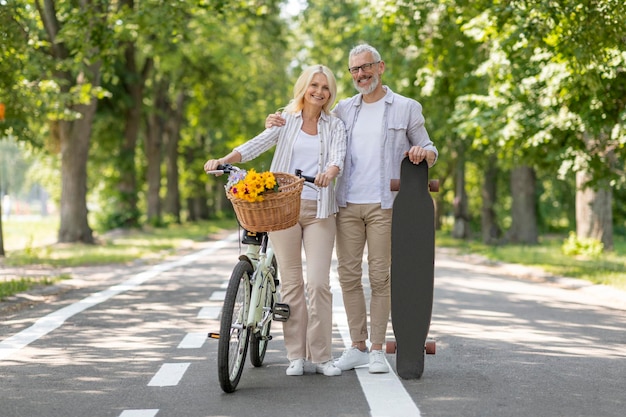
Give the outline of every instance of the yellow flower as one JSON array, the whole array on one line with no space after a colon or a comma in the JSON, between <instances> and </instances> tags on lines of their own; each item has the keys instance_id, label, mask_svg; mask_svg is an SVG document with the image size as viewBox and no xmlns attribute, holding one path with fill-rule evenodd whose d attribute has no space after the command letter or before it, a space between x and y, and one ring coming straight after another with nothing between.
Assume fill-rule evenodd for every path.
<instances>
[{"instance_id":1,"label":"yellow flower","mask_svg":"<svg viewBox=\"0 0 626 417\"><path fill-rule=\"evenodd\" d=\"M277 183L274 174L270 172L257 173L253 168L246 173L242 180L240 175L230 187L229 192L232 196L251 202L259 202L264 200L263 194L267 192L276 191Z\"/></svg>"}]
</instances>

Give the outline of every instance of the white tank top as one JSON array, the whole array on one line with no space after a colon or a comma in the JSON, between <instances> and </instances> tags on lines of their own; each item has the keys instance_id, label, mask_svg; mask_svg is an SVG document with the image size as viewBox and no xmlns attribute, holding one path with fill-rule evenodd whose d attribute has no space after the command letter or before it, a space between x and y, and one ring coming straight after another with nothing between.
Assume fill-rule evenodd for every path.
<instances>
[{"instance_id":1,"label":"white tank top","mask_svg":"<svg viewBox=\"0 0 626 417\"><path fill-rule=\"evenodd\" d=\"M294 174L296 169L301 169L304 175L315 177L317 175L320 147L320 139L319 135L310 135L300 130L293 146L290 170L289 174ZM308 186L304 186L301 197L302 199L311 200L317 200L318 196L317 191Z\"/></svg>"}]
</instances>

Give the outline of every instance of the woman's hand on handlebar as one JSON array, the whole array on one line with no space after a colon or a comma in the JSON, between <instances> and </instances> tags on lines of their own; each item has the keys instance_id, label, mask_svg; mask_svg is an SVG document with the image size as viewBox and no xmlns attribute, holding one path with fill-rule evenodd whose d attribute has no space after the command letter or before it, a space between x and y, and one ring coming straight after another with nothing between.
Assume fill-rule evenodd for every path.
<instances>
[{"instance_id":1,"label":"woman's hand on handlebar","mask_svg":"<svg viewBox=\"0 0 626 417\"><path fill-rule=\"evenodd\" d=\"M319 187L325 187L329 186L339 173L339 167L332 165L324 172L316 175L314 184Z\"/></svg>"},{"instance_id":2,"label":"woman's hand on handlebar","mask_svg":"<svg viewBox=\"0 0 626 417\"><path fill-rule=\"evenodd\" d=\"M221 165L223 165L223 163L218 159L209 159L204 165L204 171L208 173L213 173L217 176L219 176L223 174L223 172L216 172Z\"/></svg>"}]
</instances>

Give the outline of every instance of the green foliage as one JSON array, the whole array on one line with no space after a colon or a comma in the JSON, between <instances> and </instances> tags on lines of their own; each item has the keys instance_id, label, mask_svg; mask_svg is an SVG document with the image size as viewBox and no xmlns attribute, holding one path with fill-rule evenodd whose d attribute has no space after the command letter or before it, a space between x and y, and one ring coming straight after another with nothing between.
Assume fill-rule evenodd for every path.
<instances>
[{"instance_id":1,"label":"green foliage","mask_svg":"<svg viewBox=\"0 0 626 417\"><path fill-rule=\"evenodd\" d=\"M109 198L108 200L100 202L105 204L101 205L99 210L94 214L95 226L96 229L106 231L121 228L127 229L129 228L136 227L136 219L141 217L141 213L138 208L135 212L131 212L114 209L122 205L117 204L115 198Z\"/></svg>"},{"instance_id":2,"label":"green foliage","mask_svg":"<svg viewBox=\"0 0 626 417\"><path fill-rule=\"evenodd\" d=\"M23 277L16 279L0 282L0 301L4 300L11 296L21 292L24 292L38 286L43 286L52 285L60 281L69 279L70 277L66 273L58 276L44 277L40 278L34 277Z\"/></svg>"},{"instance_id":3,"label":"green foliage","mask_svg":"<svg viewBox=\"0 0 626 417\"><path fill-rule=\"evenodd\" d=\"M580 256L585 258L598 259L603 252L603 244L599 240L590 238L579 238L575 232L570 232L569 237L563 241L562 250L565 255L572 256Z\"/></svg>"},{"instance_id":4,"label":"green foliage","mask_svg":"<svg viewBox=\"0 0 626 417\"><path fill-rule=\"evenodd\" d=\"M497 246L487 245L475 240L469 240L463 241L451 238L449 233L438 232L436 238L438 247L453 248L461 254L471 254L485 257L490 260L538 267L557 276L583 279L592 283L613 286L626 291L626 240L623 236L615 239L615 251L610 253L604 253L596 258L573 257L562 252L563 235L542 236L538 245L515 245Z\"/></svg>"}]
</instances>

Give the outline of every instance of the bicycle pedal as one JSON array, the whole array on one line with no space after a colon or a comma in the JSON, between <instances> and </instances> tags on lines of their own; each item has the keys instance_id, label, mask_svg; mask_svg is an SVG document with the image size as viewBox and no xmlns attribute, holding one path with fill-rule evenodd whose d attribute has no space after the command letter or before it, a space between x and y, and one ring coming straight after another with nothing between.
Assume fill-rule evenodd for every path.
<instances>
[{"instance_id":1,"label":"bicycle pedal","mask_svg":"<svg viewBox=\"0 0 626 417\"><path fill-rule=\"evenodd\" d=\"M288 304L282 303L275 303L273 312L273 316L274 320L281 322L284 322L288 320L290 316L290 308Z\"/></svg>"},{"instance_id":2,"label":"bicycle pedal","mask_svg":"<svg viewBox=\"0 0 626 417\"><path fill-rule=\"evenodd\" d=\"M208 338L213 339L219 339L220 337L219 332L209 332L208 334Z\"/></svg>"}]
</instances>

